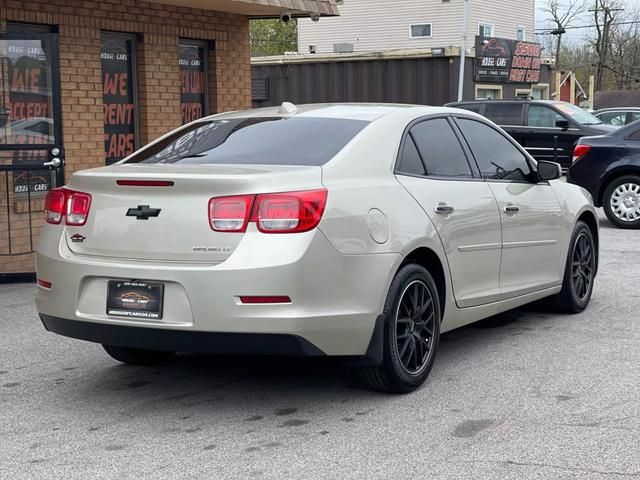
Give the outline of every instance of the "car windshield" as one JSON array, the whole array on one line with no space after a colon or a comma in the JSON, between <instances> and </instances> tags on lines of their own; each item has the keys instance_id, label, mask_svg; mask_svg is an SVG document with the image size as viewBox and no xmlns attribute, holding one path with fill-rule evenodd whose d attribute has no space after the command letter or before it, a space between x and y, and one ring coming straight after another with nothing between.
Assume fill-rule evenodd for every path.
<instances>
[{"instance_id":1,"label":"car windshield","mask_svg":"<svg viewBox=\"0 0 640 480\"><path fill-rule=\"evenodd\" d=\"M555 103L556 108L566 115L570 117L574 122L583 125L599 125L603 123L602 121L590 113L583 109L577 106L573 105L569 103Z\"/></svg>"},{"instance_id":2,"label":"car windshield","mask_svg":"<svg viewBox=\"0 0 640 480\"><path fill-rule=\"evenodd\" d=\"M131 157L126 163L219 164L257 164L282 165L320 166L328 162L350 142L370 122L361 120L330 118L298 117L256 117L213 120L194 123L178 131L157 143Z\"/></svg>"}]
</instances>

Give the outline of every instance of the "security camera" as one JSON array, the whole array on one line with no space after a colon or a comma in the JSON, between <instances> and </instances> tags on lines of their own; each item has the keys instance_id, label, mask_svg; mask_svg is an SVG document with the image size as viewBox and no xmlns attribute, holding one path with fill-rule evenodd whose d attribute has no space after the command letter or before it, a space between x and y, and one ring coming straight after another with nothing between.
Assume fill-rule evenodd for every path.
<instances>
[{"instance_id":1,"label":"security camera","mask_svg":"<svg viewBox=\"0 0 640 480\"><path fill-rule=\"evenodd\" d=\"M280 15L280 20L284 23L289 23L292 19L292 14L289 12L285 12Z\"/></svg>"},{"instance_id":2,"label":"security camera","mask_svg":"<svg viewBox=\"0 0 640 480\"><path fill-rule=\"evenodd\" d=\"M320 18L319 14L312 14L311 13L310 18L313 22L317 22L321 19Z\"/></svg>"}]
</instances>

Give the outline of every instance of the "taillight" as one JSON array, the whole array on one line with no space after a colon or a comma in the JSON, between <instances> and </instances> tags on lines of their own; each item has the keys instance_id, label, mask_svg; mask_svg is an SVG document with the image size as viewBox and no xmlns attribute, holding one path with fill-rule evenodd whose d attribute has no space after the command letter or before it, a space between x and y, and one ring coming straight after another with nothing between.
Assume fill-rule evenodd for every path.
<instances>
[{"instance_id":1,"label":"taillight","mask_svg":"<svg viewBox=\"0 0 640 480\"><path fill-rule=\"evenodd\" d=\"M255 204L251 220L256 222L259 230L264 233L296 233L310 231L318 225L322 217L326 203L327 193L326 189L310 191L294 192L258 195Z\"/></svg>"},{"instance_id":2,"label":"taillight","mask_svg":"<svg viewBox=\"0 0 640 480\"><path fill-rule=\"evenodd\" d=\"M323 215L327 198L327 190L319 190L266 194L217 197L209 200L209 222L212 230L222 232L245 232L249 222L255 222L259 231L266 233L297 233L309 231L317 227Z\"/></svg>"},{"instance_id":3,"label":"taillight","mask_svg":"<svg viewBox=\"0 0 640 480\"><path fill-rule=\"evenodd\" d=\"M574 148L572 164L576 162L586 155L591 151L592 147L588 145L579 144Z\"/></svg>"},{"instance_id":4,"label":"taillight","mask_svg":"<svg viewBox=\"0 0 640 480\"><path fill-rule=\"evenodd\" d=\"M251 209L256 195L244 195L242 196L233 196L213 198L209 201L209 220L211 228L215 231L224 232L245 232L249 221Z\"/></svg>"},{"instance_id":5,"label":"taillight","mask_svg":"<svg viewBox=\"0 0 640 480\"><path fill-rule=\"evenodd\" d=\"M55 224L61 224L62 218L66 216L66 225L75 226L81 226L85 224L89 213L91 202L91 195L81 192L74 191L63 188L57 188L47 192L45 199L45 219L48 223Z\"/></svg>"}]
</instances>

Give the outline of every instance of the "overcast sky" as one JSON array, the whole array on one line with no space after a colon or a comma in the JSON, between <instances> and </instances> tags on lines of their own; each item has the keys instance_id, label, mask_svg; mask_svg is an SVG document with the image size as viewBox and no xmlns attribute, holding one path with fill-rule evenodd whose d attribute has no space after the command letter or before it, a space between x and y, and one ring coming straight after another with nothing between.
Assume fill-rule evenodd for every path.
<instances>
[{"instance_id":1,"label":"overcast sky","mask_svg":"<svg viewBox=\"0 0 640 480\"><path fill-rule=\"evenodd\" d=\"M549 27L547 15L542 11L543 7L548 4L548 0L536 0L537 9L536 16L536 28L545 28ZM576 29L578 30L569 31L569 34L565 38L576 43L583 42L593 34L593 29ZM585 25L591 25L594 23L593 18L593 13L586 13L572 23L574 26ZM640 8L640 0L621 0L630 8ZM562 3L567 3L567 0L562 0ZM591 0L591 3L596 3L592 0Z\"/></svg>"}]
</instances>

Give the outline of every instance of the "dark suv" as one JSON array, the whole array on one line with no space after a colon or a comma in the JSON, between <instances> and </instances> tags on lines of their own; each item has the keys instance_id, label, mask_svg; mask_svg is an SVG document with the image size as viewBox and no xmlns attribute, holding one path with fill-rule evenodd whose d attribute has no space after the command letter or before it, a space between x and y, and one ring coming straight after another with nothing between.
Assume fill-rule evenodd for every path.
<instances>
[{"instance_id":1,"label":"dark suv","mask_svg":"<svg viewBox=\"0 0 640 480\"><path fill-rule=\"evenodd\" d=\"M537 100L479 100L451 103L446 106L470 110L485 116L504 129L537 160L557 161L565 169L571 165L573 150L578 140L585 136L603 135L612 131L613 127L604 125L600 120L581 108L566 102Z\"/></svg>"}]
</instances>

